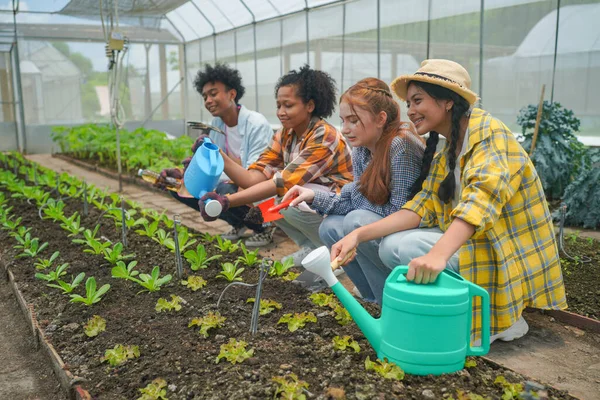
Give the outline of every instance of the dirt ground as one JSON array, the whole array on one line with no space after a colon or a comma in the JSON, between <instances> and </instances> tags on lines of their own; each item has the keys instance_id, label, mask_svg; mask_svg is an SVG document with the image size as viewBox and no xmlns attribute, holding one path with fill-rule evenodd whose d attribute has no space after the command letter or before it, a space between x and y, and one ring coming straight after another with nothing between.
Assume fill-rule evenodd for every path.
<instances>
[{"instance_id":1,"label":"dirt ground","mask_svg":"<svg viewBox=\"0 0 600 400\"><path fill-rule=\"evenodd\" d=\"M0 281L0 399L9 400L64 400L65 398L60 390L59 384L42 352L35 350L32 336L10 288L3 277Z\"/></svg>"}]
</instances>

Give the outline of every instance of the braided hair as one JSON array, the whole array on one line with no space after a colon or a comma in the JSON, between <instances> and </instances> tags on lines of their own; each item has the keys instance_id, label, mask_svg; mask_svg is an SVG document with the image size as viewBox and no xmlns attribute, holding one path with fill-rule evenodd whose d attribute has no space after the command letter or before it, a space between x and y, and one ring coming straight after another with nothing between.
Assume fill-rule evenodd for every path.
<instances>
[{"instance_id":1,"label":"braided hair","mask_svg":"<svg viewBox=\"0 0 600 400\"><path fill-rule=\"evenodd\" d=\"M451 134L449 139L447 157L449 170L438 190L438 197L445 203L450 202L454 195L456 189L455 170L457 158L456 151L458 141L460 137L460 122L463 116L467 116L470 109L470 105L468 101L452 90L431 83L416 81L411 81L408 85L414 84L424 90L428 95L437 100L449 100L453 102L453 106L449 112L451 113ZM413 197L422 189L422 185L429 173L432 161L439 138L439 133L431 131L426 144L426 148L423 157L421 173L419 177L412 186L409 198Z\"/></svg>"}]
</instances>

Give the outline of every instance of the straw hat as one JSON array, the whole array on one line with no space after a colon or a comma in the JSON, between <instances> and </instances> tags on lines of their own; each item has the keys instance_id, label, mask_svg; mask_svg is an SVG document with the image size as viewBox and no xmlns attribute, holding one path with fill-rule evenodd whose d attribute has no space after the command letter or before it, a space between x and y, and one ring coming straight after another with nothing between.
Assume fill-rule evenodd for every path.
<instances>
[{"instance_id":1,"label":"straw hat","mask_svg":"<svg viewBox=\"0 0 600 400\"><path fill-rule=\"evenodd\" d=\"M476 102L478 98L477 94L470 90L471 84L471 79L466 69L459 64L453 61L441 59L430 59L423 61L418 71L411 75L403 75L397 78L391 83L391 87L398 97L406 102L408 83L411 81L417 81L430 83L444 87L458 94L468 101L472 105Z\"/></svg>"}]
</instances>

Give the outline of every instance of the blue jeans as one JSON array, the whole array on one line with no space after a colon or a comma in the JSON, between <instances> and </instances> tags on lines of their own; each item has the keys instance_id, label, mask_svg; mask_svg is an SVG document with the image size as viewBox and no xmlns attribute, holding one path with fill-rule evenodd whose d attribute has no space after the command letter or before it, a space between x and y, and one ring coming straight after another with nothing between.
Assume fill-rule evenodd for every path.
<instances>
[{"instance_id":1,"label":"blue jeans","mask_svg":"<svg viewBox=\"0 0 600 400\"><path fill-rule=\"evenodd\" d=\"M391 271L380 259L378 253L381 239L377 239L359 244L355 259L346 265L344 269L365 300L381 304L384 284L387 277ZM376 222L383 217L373 212L365 210L354 210L346 215L331 215L325 218L319 229L319 234L322 241L330 248L338 241L357 228Z\"/></svg>"}]
</instances>

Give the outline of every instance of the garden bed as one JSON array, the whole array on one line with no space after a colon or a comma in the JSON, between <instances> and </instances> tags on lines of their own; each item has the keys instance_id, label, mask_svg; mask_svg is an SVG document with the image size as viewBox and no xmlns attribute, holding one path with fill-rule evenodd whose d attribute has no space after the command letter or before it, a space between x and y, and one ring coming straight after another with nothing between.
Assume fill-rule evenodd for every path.
<instances>
[{"instance_id":1,"label":"garden bed","mask_svg":"<svg viewBox=\"0 0 600 400\"><path fill-rule=\"evenodd\" d=\"M39 218L37 207L23 199L11 198L11 193L2 185L0 190L8 200L6 207L12 206L11 215L21 217L20 225L31 229L31 235L49 244L42 257L59 250L58 264L69 262L69 276L83 272L96 278L99 287L109 282L111 288L100 302L89 307L69 302L69 297L34 277L36 270L30 257L16 258L20 251L11 247L17 242L3 229L0 233L2 260L13 273L28 304L32 304L41 327L66 364L65 368L85 381L81 384L96 399L132 399L140 395L139 390L158 378L166 380L168 399L272 398L278 386L271 379L293 373L308 384L308 398L341 398L342 393L349 399L396 398L463 398L460 393L471 393L493 398L501 398L509 388L494 381L500 376L513 383L521 383L527 379L482 358L473 359L476 364L457 373L436 377L405 376L402 381L388 380L364 368L365 358L375 359L376 355L353 322L341 327L329 309L316 306L309 298L309 292L280 278L268 277L264 284L263 299L271 299L281 303L282 309L260 317L257 335L249 334L252 304L245 302L256 293L254 288L236 286L226 292L218 310L226 319L223 327L209 331L208 339L201 336L198 327L188 328L189 321L216 309L216 302L228 282L215 278L222 262L235 260L242 252L229 253L193 275L202 275L208 284L197 292L182 286L176 278L155 293L139 293L140 287L132 282L111 277L111 268L101 255L83 253L84 246L73 243L59 224ZM174 255L165 247L148 238L129 231L126 253L135 253L139 271L148 274L154 265L160 266L162 275L174 272ZM226 361L215 362L221 346L231 338L247 341L247 349L254 349L254 354L242 363L233 365ZM117 344L139 346L140 356L114 368L102 361L102 355ZM277 322L283 314L309 311L316 315L317 322L293 332ZM182 297L186 302L180 311L156 312L155 307L159 298L170 299L172 294ZM106 330L91 339L84 334L83 326L94 314L106 319ZM348 334L360 344L361 352L333 350L332 338ZM102 223L98 234L116 243L121 239L112 219L101 217ZM81 225L92 230L100 216L100 211L91 206L89 216L81 218ZM64 216L70 216L82 209L80 199L65 199ZM258 275L257 267L247 267L242 276L245 282L256 283ZM549 396L556 398L571 398L566 392L549 389ZM218 253L214 245L196 236L203 243L210 255ZM370 305L369 310L376 316L377 308ZM83 294L81 285L74 293Z\"/></svg>"}]
</instances>

